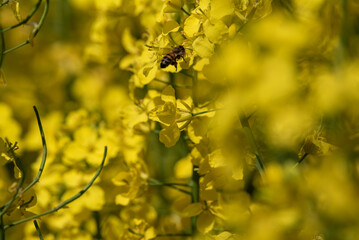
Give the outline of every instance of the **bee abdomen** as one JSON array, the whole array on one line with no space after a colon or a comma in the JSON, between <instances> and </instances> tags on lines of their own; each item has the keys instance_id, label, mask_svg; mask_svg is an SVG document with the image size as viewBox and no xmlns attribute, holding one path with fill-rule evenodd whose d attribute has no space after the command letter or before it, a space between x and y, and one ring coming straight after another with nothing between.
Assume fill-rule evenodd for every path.
<instances>
[{"instance_id":1,"label":"bee abdomen","mask_svg":"<svg viewBox=\"0 0 359 240\"><path fill-rule=\"evenodd\" d=\"M161 68L165 68L170 65L173 61L173 60L170 55L166 55L161 61L160 66Z\"/></svg>"}]
</instances>

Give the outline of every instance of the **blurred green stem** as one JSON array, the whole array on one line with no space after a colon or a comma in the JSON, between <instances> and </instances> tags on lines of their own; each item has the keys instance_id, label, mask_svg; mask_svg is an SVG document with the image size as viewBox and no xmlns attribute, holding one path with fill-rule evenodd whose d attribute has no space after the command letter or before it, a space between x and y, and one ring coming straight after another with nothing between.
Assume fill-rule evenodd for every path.
<instances>
[{"instance_id":1,"label":"blurred green stem","mask_svg":"<svg viewBox=\"0 0 359 240\"><path fill-rule=\"evenodd\" d=\"M1 24L0 26L0 39L1 43L0 48L1 46L0 51L0 68L1 68L4 56L5 48L5 44L4 33L3 35Z\"/></svg>"},{"instance_id":2,"label":"blurred green stem","mask_svg":"<svg viewBox=\"0 0 359 240\"><path fill-rule=\"evenodd\" d=\"M96 173L89 183L79 192L70 198L61 203L57 206L52 209L40 214L34 215L30 217L17 221L14 222L8 225L4 225L3 228L5 230L9 228L35 219L55 212L59 210L80 197L90 188L101 172L103 168L107 153L107 146L105 146L104 151L104 153L102 161Z\"/></svg>"},{"instance_id":3,"label":"blurred green stem","mask_svg":"<svg viewBox=\"0 0 359 240\"><path fill-rule=\"evenodd\" d=\"M44 8L44 10L38 24L34 34L33 33L33 38L35 38L42 26L47 15L49 8L49 1L51 0L46 0ZM30 43L30 39L27 39L27 40L20 44L10 49L4 51L3 54L6 54L24 46ZM14 27L13 25L12 29ZM4 28L3 32L5 30ZM39 2L41 2L40 0Z\"/></svg>"},{"instance_id":4,"label":"blurred green stem","mask_svg":"<svg viewBox=\"0 0 359 240\"><path fill-rule=\"evenodd\" d=\"M2 32L6 32L10 30L25 24L32 18L39 8L42 2L42 0L39 0L33 9L30 13L25 19L18 23L12 26L2 29Z\"/></svg>"},{"instance_id":5,"label":"blurred green stem","mask_svg":"<svg viewBox=\"0 0 359 240\"><path fill-rule=\"evenodd\" d=\"M191 86L179 84L177 84L169 82L159 79L154 78L156 79L152 80L155 81L163 83L169 85L171 85L175 88L191 88Z\"/></svg>"},{"instance_id":6,"label":"blurred green stem","mask_svg":"<svg viewBox=\"0 0 359 240\"><path fill-rule=\"evenodd\" d=\"M192 203L196 203L199 202L199 184L200 176L198 172L198 166L193 166L192 173L191 185L192 187ZM193 216L192 218L191 216L191 222L192 236L195 236L197 233L197 216Z\"/></svg>"},{"instance_id":7,"label":"blurred green stem","mask_svg":"<svg viewBox=\"0 0 359 240\"><path fill-rule=\"evenodd\" d=\"M148 178L147 180L150 186L163 186L175 189L179 191L187 194L191 194L192 193L188 191L180 188L176 186L190 187L189 186L188 184L174 183L164 183L156 179L152 178Z\"/></svg>"},{"instance_id":8,"label":"blurred green stem","mask_svg":"<svg viewBox=\"0 0 359 240\"><path fill-rule=\"evenodd\" d=\"M198 86L197 71L193 70L192 79L192 95L193 103L195 107L198 106Z\"/></svg>"},{"instance_id":9,"label":"blurred green stem","mask_svg":"<svg viewBox=\"0 0 359 240\"><path fill-rule=\"evenodd\" d=\"M181 9L186 15L190 16L190 13L186 11L182 6Z\"/></svg>"},{"instance_id":10,"label":"blurred green stem","mask_svg":"<svg viewBox=\"0 0 359 240\"><path fill-rule=\"evenodd\" d=\"M22 192L23 193L25 193L27 191L34 185L38 182L41 176L45 166L47 154L47 146L45 137L42 125L39 114L36 107L34 105L33 107L36 117L37 121L40 132L42 143L42 148L43 146L42 153L42 158L39 169L37 175L34 179Z\"/></svg>"},{"instance_id":11,"label":"blurred green stem","mask_svg":"<svg viewBox=\"0 0 359 240\"><path fill-rule=\"evenodd\" d=\"M3 0L1 4L0 3L0 7L1 7L9 3L9 0Z\"/></svg>"},{"instance_id":12,"label":"blurred green stem","mask_svg":"<svg viewBox=\"0 0 359 240\"><path fill-rule=\"evenodd\" d=\"M248 119L242 111L239 115L241 124L251 147L253 152L255 155L257 160L256 163L256 167L258 170L261 176L263 177L265 167L264 166L263 159L259 151L259 149L257 145L252 131L249 124Z\"/></svg>"},{"instance_id":13,"label":"blurred green stem","mask_svg":"<svg viewBox=\"0 0 359 240\"><path fill-rule=\"evenodd\" d=\"M33 221L33 222L37 232L40 240L43 240L43 235L42 237L41 231L36 220Z\"/></svg>"},{"instance_id":14,"label":"blurred green stem","mask_svg":"<svg viewBox=\"0 0 359 240\"><path fill-rule=\"evenodd\" d=\"M309 154L310 153L305 153L298 161L298 163L297 161L293 168L297 167Z\"/></svg>"}]
</instances>

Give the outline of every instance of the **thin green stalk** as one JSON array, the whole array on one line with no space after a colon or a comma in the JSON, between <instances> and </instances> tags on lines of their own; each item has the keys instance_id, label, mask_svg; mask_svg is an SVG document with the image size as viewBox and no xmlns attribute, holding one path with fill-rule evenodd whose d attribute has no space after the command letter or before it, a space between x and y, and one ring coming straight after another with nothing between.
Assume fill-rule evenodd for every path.
<instances>
[{"instance_id":1,"label":"thin green stalk","mask_svg":"<svg viewBox=\"0 0 359 240\"><path fill-rule=\"evenodd\" d=\"M232 38L236 37L237 34L249 23L251 19L254 15L257 9L258 8L254 7L251 10L251 11L246 18L246 19L236 32L233 36Z\"/></svg>"},{"instance_id":2,"label":"thin green stalk","mask_svg":"<svg viewBox=\"0 0 359 240\"><path fill-rule=\"evenodd\" d=\"M223 109L212 109L210 110L204 111L196 113L192 113L192 116L196 116L208 113L218 111Z\"/></svg>"},{"instance_id":3,"label":"thin green stalk","mask_svg":"<svg viewBox=\"0 0 359 240\"><path fill-rule=\"evenodd\" d=\"M193 75L190 74L185 71L180 71L179 73L184 75L190 78L193 78Z\"/></svg>"},{"instance_id":4,"label":"thin green stalk","mask_svg":"<svg viewBox=\"0 0 359 240\"><path fill-rule=\"evenodd\" d=\"M160 82L165 84L170 85L176 88L192 88L191 86L179 84L174 84L173 82L173 84L169 82L159 79L155 78L154 81Z\"/></svg>"},{"instance_id":5,"label":"thin green stalk","mask_svg":"<svg viewBox=\"0 0 359 240\"><path fill-rule=\"evenodd\" d=\"M192 79L192 97L194 106L198 106L198 86L197 71L193 70Z\"/></svg>"},{"instance_id":6,"label":"thin green stalk","mask_svg":"<svg viewBox=\"0 0 359 240\"><path fill-rule=\"evenodd\" d=\"M5 45L4 33L3 35L1 24L0 26L0 38L1 42L0 57L0 69L1 67L3 62L5 49L6 48Z\"/></svg>"},{"instance_id":7,"label":"thin green stalk","mask_svg":"<svg viewBox=\"0 0 359 240\"><path fill-rule=\"evenodd\" d=\"M37 28L34 34L33 38L35 38L42 26L47 15L49 8L49 0L46 0L44 10L42 15L37 26ZM30 43L30 41L28 38L27 40L20 44L10 49L4 51L3 54L6 54L24 46Z\"/></svg>"},{"instance_id":8,"label":"thin green stalk","mask_svg":"<svg viewBox=\"0 0 359 240\"><path fill-rule=\"evenodd\" d=\"M25 222L30 221L55 212L59 210L67 205L80 197L90 188L101 172L103 168L107 153L107 146L105 146L104 151L104 153L102 161L96 173L89 183L79 192L70 198L61 203L52 209L43 213L32 216L18 221L16 221L8 225L3 226L4 231L5 230L11 227L21 224Z\"/></svg>"},{"instance_id":9,"label":"thin green stalk","mask_svg":"<svg viewBox=\"0 0 359 240\"><path fill-rule=\"evenodd\" d=\"M192 236L192 234L188 233L166 233L162 234L157 234L156 237L179 237L184 236L184 237L188 236Z\"/></svg>"},{"instance_id":10,"label":"thin green stalk","mask_svg":"<svg viewBox=\"0 0 359 240\"><path fill-rule=\"evenodd\" d=\"M42 0L39 0L28 16L20 22L12 26L2 29L2 32L6 32L22 25L26 24L33 16L37 11L39 8L42 2Z\"/></svg>"},{"instance_id":11,"label":"thin green stalk","mask_svg":"<svg viewBox=\"0 0 359 240\"><path fill-rule=\"evenodd\" d=\"M33 221L33 222L37 232L40 240L43 240L43 235L42 237L41 231L36 220Z\"/></svg>"},{"instance_id":12,"label":"thin green stalk","mask_svg":"<svg viewBox=\"0 0 359 240\"><path fill-rule=\"evenodd\" d=\"M33 106L35 113L38 125L41 137L43 149L42 150L42 160L37 174L33 181L21 192L24 193L30 189L30 188L38 182L41 176L45 166L47 154L47 146L45 136L40 118L38 111L36 107L37 106Z\"/></svg>"},{"instance_id":13,"label":"thin green stalk","mask_svg":"<svg viewBox=\"0 0 359 240\"><path fill-rule=\"evenodd\" d=\"M156 179L152 178L148 178L147 180L149 184L149 185L154 186L163 186L175 189L181 192L191 195L191 192L180 188L175 185L180 185L178 184L168 183L164 183ZM181 185L179 186L184 186L182 185ZM188 186L187 184L186 186Z\"/></svg>"},{"instance_id":14,"label":"thin green stalk","mask_svg":"<svg viewBox=\"0 0 359 240\"><path fill-rule=\"evenodd\" d=\"M198 172L198 166L193 166L192 173L191 185L192 187L192 195L191 193L192 199L192 203L196 203L199 202L199 184L200 176ZM195 236L197 233L197 216L193 216L192 218L191 216L191 222L192 236Z\"/></svg>"},{"instance_id":15,"label":"thin green stalk","mask_svg":"<svg viewBox=\"0 0 359 240\"><path fill-rule=\"evenodd\" d=\"M9 0L5 0L0 4L0 8L1 7L9 3Z\"/></svg>"},{"instance_id":16,"label":"thin green stalk","mask_svg":"<svg viewBox=\"0 0 359 240\"><path fill-rule=\"evenodd\" d=\"M309 154L310 153L305 153L298 161L298 163L297 161L293 168L297 167Z\"/></svg>"},{"instance_id":17,"label":"thin green stalk","mask_svg":"<svg viewBox=\"0 0 359 240\"><path fill-rule=\"evenodd\" d=\"M35 106L34 105L34 109L38 124L42 140L43 150L42 159L38 173L33 182L28 185L25 189L20 192L20 190L24 182L25 177L25 173L20 160L15 154L13 148L10 147L10 154L13 156L16 166L20 169L21 173L21 178L17 187L17 190L15 194L11 200L5 204L0 213L0 217L2 218L5 213L6 213L13 202L22 194L23 194L31 188L34 184L38 182L40 178L44 168L46 160L47 150L46 142L44 133L39 115L37 110ZM8 145L10 146L10 142L6 139Z\"/></svg>"},{"instance_id":18,"label":"thin green stalk","mask_svg":"<svg viewBox=\"0 0 359 240\"><path fill-rule=\"evenodd\" d=\"M186 11L182 6L181 9L186 15L190 16L190 13Z\"/></svg>"},{"instance_id":19,"label":"thin green stalk","mask_svg":"<svg viewBox=\"0 0 359 240\"><path fill-rule=\"evenodd\" d=\"M257 145L252 131L249 124L248 119L243 112L241 112L239 118L240 116L240 121L247 138L254 154L255 154L257 160L255 165L259 172L262 177L263 177L264 173L264 168L265 170L263 159L259 151L259 149Z\"/></svg>"},{"instance_id":20,"label":"thin green stalk","mask_svg":"<svg viewBox=\"0 0 359 240\"><path fill-rule=\"evenodd\" d=\"M99 211L94 211L93 214L94 220L95 218L96 226L96 233L94 237L96 239L103 239L101 232L101 221L100 216L101 218Z\"/></svg>"}]
</instances>

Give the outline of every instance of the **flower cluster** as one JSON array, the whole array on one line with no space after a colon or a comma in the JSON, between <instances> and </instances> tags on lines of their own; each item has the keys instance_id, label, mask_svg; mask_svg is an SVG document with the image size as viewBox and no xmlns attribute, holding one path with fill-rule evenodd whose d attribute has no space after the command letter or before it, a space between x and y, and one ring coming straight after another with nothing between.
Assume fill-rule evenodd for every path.
<instances>
[{"instance_id":1,"label":"flower cluster","mask_svg":"<svg viewBox=\"0 0 359 240\"><path fill-rule=\"evenodd\" d=\"M37 199L21 209L21 202L14 205L19 214L12 218L32 212L42 212L74 194L89 180L102 155L104 145L108 146L108 160L99 179L85 195L57 213L47 217L40 224L50 239L184 239L243 239L254 240L277 239L358 239L359 205L355 202L359 195L358 117L359 51L357 21L359 17L359 5L352 1L335 1L209 0L196 0L74 1L70 4L76 9L76 20L81 21L81 13L91 15L93 20L78 28L83 50L71 43L56 43L36 55L31 69L38 77L32 82L18 72L11 73L20 79L16 87L8 85L15 93L24 94L21 89L28 85L35 89L26 96L46 110L43 122L48 140L49 164L35 190L20 200ZM1 88L0 99L9 103L1 103L0 136L19 141L19 154L28 156L36 167L40 162L30 158L41 148L35 121L29 124L29 113L23 111L23 102ZM36 230L29 224L11 236L32 240ZM0 138L0 161L9 161L5 142ZM2 193L11 185L11 176L0 180ZM50 61L60 67L39 68L44 61ZM1 173L10 172L4 168Z\"/></svg>"}]
</instances>

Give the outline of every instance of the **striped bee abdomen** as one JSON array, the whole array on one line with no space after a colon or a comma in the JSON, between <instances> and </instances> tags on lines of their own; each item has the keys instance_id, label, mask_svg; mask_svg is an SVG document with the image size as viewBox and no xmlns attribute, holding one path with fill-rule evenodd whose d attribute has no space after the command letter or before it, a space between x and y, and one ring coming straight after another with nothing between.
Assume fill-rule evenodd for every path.
<instances>
[{"instance_id":1,"label":"striped bee abdomen","mask_svg":"<svg viewBox=\"0 0 359 240\"><path fill-rule=\"evenodd\" d=\"M162 58L160 65L161 68L165 68L171 64L172 64L174 60L170 54L168 54Z\"/></svg>"},{"instance_id":2,"label":"striped bee abdomen","mask_svg":"<svg viewBox=\"0 0 359 240\"><path fill-rule=\"evenodd\" d=\"M169 53L165 56L162 59L160 65L161 68L165 68L170 65L174 65L177 71L177 60L181 58L183 58L184 60L185 50L183 46L179 46L177 47L172 49L170 53Z\"/></svg>"}]
</instances>

